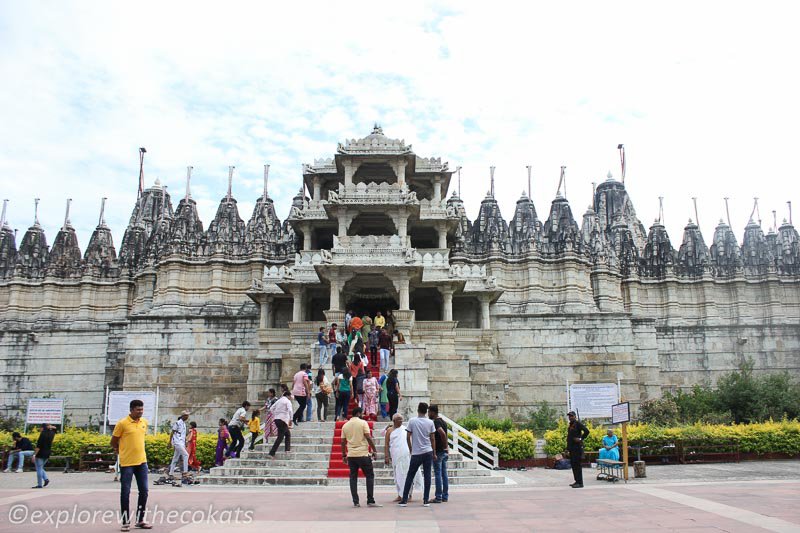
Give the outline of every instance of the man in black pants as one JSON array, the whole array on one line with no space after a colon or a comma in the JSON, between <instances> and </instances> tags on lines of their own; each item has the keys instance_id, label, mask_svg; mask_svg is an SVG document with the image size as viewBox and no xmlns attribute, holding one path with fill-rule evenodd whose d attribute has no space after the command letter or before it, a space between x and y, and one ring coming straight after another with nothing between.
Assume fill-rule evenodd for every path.
<instances>
[{"instance_id":1,"label":"man in black pants","mask_svg":"<svg viewBox=\"0 0 800 533\"><path fill-rule=\"evenodd\" d=\"M383 507L374 501L374 473L372 460L376 458L377 451L370 432L369 424L362 419L363 411L359 406L352 410L352 417L342 428L341 450L343 462L349 466L349 475L350 489L354 507L360 507L359 498L357 488L359 469L364 472L366 478L367 492L367 507Z\"/></svg>"},{"instance_id":2,"label":"man in black pants","mask_svg":"<svg viewBox=\"0 0 800 533\"><path fill-rule=\"evenodd\" d=\"M291 440L292 412L291 393L287 390L283 395L270 409L278 432L277 437L269 453L270 459L274 459L276 453L281 443L285 438L285 451L288 453L291 449Z\"/></svg>"},{"instance_id":3,"label":"man in black pants","mask_svg":"<svg viewBox=\"0 0 800 533\"><path fill-rule=\"evenodd\" d=\"M583 488L583 477L581 463L583 455L583 441L589 434L589 430L578 420L574 411L570 411L568 414L569 423L567 435L567 449L570 456L570 460L575 482L569 486L573 488Z\"/></svg>"},{"instance_id":4,"label":"man in black pants","mask_svg":"<svg viewBox=\"0 0 800 533\"><path fill-rule=\"evenodd\" d=\"M308 377L307 370L308 366L305 362L300 365L300 370L294 375L292 393L299 406L295 412L293 417L293 421L296 425L301 423L305 417L305 413L308 397L310 394L310 381Z\"/></svg>"},{"instance_id":5,"label":"man in black pants","mask_svg":"<svg viewBox=\"0 0 800 533\"><path fill-rule=\"evenodd\" d=\"M228 425L228 429L231 436L232 440L227 452L227 457L239 457L244 445L244 439L242 431L247 421L246 414L251 405L248 401L244 401L234 414Z\"/></svg>"}]
</instances>

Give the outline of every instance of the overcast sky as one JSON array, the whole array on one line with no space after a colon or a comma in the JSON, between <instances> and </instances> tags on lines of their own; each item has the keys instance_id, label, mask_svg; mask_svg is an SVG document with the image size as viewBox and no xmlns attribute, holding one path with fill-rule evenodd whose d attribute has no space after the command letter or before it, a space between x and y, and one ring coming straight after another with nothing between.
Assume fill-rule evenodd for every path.
<instances>
[{"instance_id":1,"label":"overcast sky","mask_svg":"<svg viewBox=\"0 0 800 533\"><path fill-rule=\"evenodd\" d=\"M555 2L539 3L293 2L225 3L177 2L0 2L0 197L11 199L7 219L21 234L33 221L34 197L41 197L40 218L51 244L62 223L66 198L74 198L71 218L83 249L96 225L101 196L108 196L106 215L118 248L136 197L139 146L147 147L145 174L148 187L158 176L178 201L183 194L186 165L194 166L192 190L206 228L226 190L228 164L237 166L232 190L246 221L260 192L263 163L271 163L270 192L283 219L301 182L300 164L335 154L336 142L367 135L378 121L388 136L405 139L419 156L440 156L454 167L462 165L462 195L473 220L489 185L489 166L495 164L497 196L507 221L527 181L525 165L533 165L533 196L540 218L545 218L555 194L561 165L567 165L567 195L578 222L591 200L591 182L604 180L608 170L619 176L618 143L625 143L628 159L627 186L640 219L648 229L657 215L659 195L664 197L666 226L677 249L687 220L694 217L691 197L698 197L700 221L707 245L724 210L723 197L730 196L731 220L740 239L757 195L765 233L772 225L773 208L779 221L788 216L786 200L794 200L800 217L799 166L800 84L796 3L761 2Z\"/></svg>"}]
</instances>

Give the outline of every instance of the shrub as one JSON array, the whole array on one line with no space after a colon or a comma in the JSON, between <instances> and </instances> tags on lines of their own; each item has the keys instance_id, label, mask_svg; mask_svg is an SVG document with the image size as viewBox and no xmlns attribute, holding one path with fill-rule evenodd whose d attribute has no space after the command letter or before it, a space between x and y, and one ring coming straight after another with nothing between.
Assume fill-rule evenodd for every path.
<instances>
[{"instance_id":1,"label":"shrub","mask_svg":"<svg viewBox=\"0 0 800 533\"><path fill-rule=\"evenodd\" d=\"M674 399L667 394L659 399L649 399L642 402L639 408L638 418L641 422L646 423L664 426L672 425L678 422L679 416L678 406Z\"/></svg>"},{"instance_id":2,"label":"shrub","mask_svg":"<svg viewBox=\"0 0 800 533\"><path fill-rule=\"evenodd\" d=\"M480 428L473 431L476 435L499 449L499 454L501 459L510 460L517 460L533 458L535 451L535 440L533 432L529 430L507 431L502 431Z\"/></svg>"},{"instance_id":3,"label":"shrub","mask_svg":"<svg viewBox=\"0 0 800 533\"><path fill-rule=\"evenodd\" d=\"M551 405L545 400L537 409L531 410L527 422L524 427L535 432L543 433L544 431L554 429L558 426L559 419L561 418L558 410L550 406Z\"/></svg>"},{"instance_id":4,"label":"shrub","mask_svg":"<svg viewBox=\"0 0 800 533\"><path fill-rule=\"evenodd\" d=\"M486 414L470 410L466 416L458 420L457 423L470 431L474 431L481 428L499 431L510 431L516 428L511 418L497 419L492 419Z\"/></svg>"}]
</instances>

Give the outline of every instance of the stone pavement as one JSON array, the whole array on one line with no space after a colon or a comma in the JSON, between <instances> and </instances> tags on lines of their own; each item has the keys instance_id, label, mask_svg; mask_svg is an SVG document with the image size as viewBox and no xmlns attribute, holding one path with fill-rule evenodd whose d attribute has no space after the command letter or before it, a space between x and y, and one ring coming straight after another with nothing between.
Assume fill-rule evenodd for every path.
<instances>
[{"instance_id":1,"label":"stone pavement","mask_svg":"<svg viewBox=\"0 0 800 533\"><path fill-rule=\"evenodd\" d=\"M371 533L387 531L486 531L593 531L732 531L800 531L800 461L736 463L730 465L648 466L648 478L626 484L595 481L593 470L585 470L586 489L569 489L570 472L539 469L508 473L512 481L502 486L471 488L454 487L449 503L423 508L418 501L403 509L389 503L394 495L389 487L379 487L375 494L383 509L352 509L349 492L345 487L296 488L276 487L240 488L195 486L181 488L150 486L149 508L160 532L268 532L272 528L294 532L363 527ZM0 532L37 532L53 530L76 531L117 531L113 516L118 504L118 485L106 474L63 474L52 472L51 488L31 491L34 473L0 475ZM363 480L359 483L362 505L366 502ZM130 502L135 506L135 489Z\"/></svg>"}]
</instances>

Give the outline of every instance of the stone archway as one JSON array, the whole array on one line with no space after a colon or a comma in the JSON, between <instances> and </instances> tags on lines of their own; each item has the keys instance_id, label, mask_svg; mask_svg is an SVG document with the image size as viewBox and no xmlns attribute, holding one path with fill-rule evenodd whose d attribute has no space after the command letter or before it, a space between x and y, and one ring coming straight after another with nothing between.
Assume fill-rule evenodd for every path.
<instances>
[{"instance_id":1,"label":"stone archway","mask_svg":"<svg viewBox=\"0 0 800 533\"><path fill-rule=\"evenodd\" d=\"M354 311L357 315L368 314L373 317L378 310L385 314L387 310L398 310L398 294L392 282L385 275L368 273L366 274L357 274L346 283L342 292L342 300L345 304L345 311Z\"/></svg>"}]
</instances>

